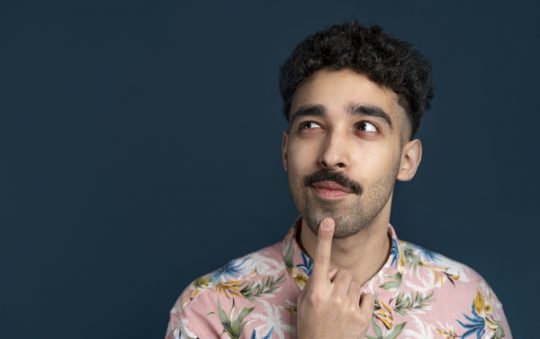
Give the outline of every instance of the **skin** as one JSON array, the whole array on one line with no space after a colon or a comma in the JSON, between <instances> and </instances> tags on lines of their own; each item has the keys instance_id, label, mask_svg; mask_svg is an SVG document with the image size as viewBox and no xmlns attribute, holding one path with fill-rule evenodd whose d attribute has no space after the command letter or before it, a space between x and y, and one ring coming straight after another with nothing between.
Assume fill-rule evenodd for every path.
<instances>
[{"instance_id":1,"label":"skin","mask_svg":"<svg viewBox=\"0 0 540 339\"><path fill-rule=\"evenodd\" d=\"M348 69L338 70L320 70L304 82L295 92L292 103L289 130L283 134L283 166L288 173L289 185L295 204L301 214L300 243L314 261L314 272L298 301L297 333L299 338L358 338L364 336L368 328L373 306L373 297L360 293L361 286L383 266L389 254L390 243L388 227L395 180L408 181L414 177L422 156L422 145L419 139L409 140L411 126L404 108L399 105L396 93L371 81L365 76ZM359 192L351 192L350 187L339 185L334 180L323 180L306 187L304 179L318 171L338 173L361 188ZM329 224L328 229L322 229L321 224ZM373 116L373 110L380 113Z\"/></svg>"}]
</instances>

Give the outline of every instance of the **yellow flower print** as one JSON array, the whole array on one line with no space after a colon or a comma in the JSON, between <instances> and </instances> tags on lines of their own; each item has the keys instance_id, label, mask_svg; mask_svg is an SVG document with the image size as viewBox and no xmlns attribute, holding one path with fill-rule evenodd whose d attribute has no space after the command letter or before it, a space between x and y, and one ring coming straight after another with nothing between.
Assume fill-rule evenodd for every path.
<instances>
[{"instance_id":1,"label":"yellow flower print","mask_svg":"<svg viewBox=\"0 0 540 339\"><path fill-rule=\"evenodd\" d=\"M211 275L205 275L203 276L198 278L192 283L190 287L191 291L190 293L185 295L182 299L182 301L184 304L198 295L204 290L210 286L211 279Z\"/></svg>"},{"instance_id":2,"label":"yellow flower print","mask_svg":"<svg viewBox=\"0 0 540 339\"><path fill-rule=\"evenodd\" d=\"M393 326L393 317L391 308L381 300L377 299L375 306L374 316L383 323L383 324L388 330L392 328Z\"/></svg>"},{"instance_id":3,"label":"yellow flower print","mask_svg":"<svg viewBox=\"0 0 540 339\"><path fill-rule=\"evenodd\" d=\"M298 269L294 267L289 271L294 280L296 284L300 289L304 288L309 278L302 270L298 270Z\"/></svg>"},{"instance_id":4,"label":"yellow flower print","mask_svg":"<svg viewBox=\"0 0 540 339\"><path fill-rule=\"evenodd\" d=\"M455 339L459 338L459 336L455 331L453 327L448 327L446 328L435 328L436 333L446 339Z\"/></svg>"},{"instance_id":5,"label":"yellow flower print","mask_svg":"<svg viewBox=\"0 0 540 339\"><path fill-rule=\"evenodd\" d=\"M217 292L221 293L230 298L231 297L241 297L242 295L240 292L242 288L243 282L239 280L228 280L230 281L226 281L217 283L215 287Z\"/></svg>"},{"instance_id":6,"label":"yellow flower print","mask_svg":"<svg viewBox=\"0 0 540 339\"><path fill-rule=\"evenodd\" d=\"M449 267L445 267L439 266L424 262L421 262L419 265L431 270L433 273L434 280L433 282L433 286L438 286L438 287L442 286L444 282L448 279L453 285L455 281L460 279L459 275L449 272L448 273Z\"/></svg>"},{"instance_id":7,"label":"yellow flower print","mask_svg":"<svg viewBox=\"0 0 540 339\"><path fill-rule=\"evenodd\" d=\"M486 301L483 295L482 295L477 289L475 298L473 303L475 312L479 315L483 317L485 317L489 315L493 312L492 306L488 303Z\"/></svg>"},{"instance_id":8,"label":"yellow flower print","mask_svg":"<svg viewBox=\"0 0 540 339\"><path fill-rule=\"evenodd\" d=\"M211 280L211 276L209 275L205 275L201 277L200 277L193 282L192 284L193 288L198 289L207 288Z\"/></svg>"}]
</instances>

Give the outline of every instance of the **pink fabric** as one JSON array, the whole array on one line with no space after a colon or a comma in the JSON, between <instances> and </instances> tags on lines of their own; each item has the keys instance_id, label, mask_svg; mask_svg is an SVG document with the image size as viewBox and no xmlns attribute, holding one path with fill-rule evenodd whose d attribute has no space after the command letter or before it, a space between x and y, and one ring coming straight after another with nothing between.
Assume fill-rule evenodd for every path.
<instances>
[{"instance_id":1,"label":"pink fabric","mask_svg":"<svg viewBox=\"0 0 540 339\"><path fill-rule=\"evenodd\" d=\"M394 228L389 224L388 233L392 241L392 247L386 263L363 287L364 291L374 293L377 297L371 325L366 338L512 338L502 305L486 281L476 272L467 266L408 242L398 239ZM185 289L171 310L166 339L181 338L296 338L296 299L311 274L312 261L301 249L295 239L296 227L292 227L283 241L232 261L220 269L198 278Z\"/></svg>"}]
</instances>

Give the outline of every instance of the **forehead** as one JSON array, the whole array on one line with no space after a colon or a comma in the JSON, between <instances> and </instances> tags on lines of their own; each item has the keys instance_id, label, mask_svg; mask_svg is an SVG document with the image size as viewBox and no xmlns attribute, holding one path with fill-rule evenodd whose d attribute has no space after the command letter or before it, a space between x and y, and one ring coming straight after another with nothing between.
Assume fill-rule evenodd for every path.
<instances>
[{"instance_id":1,"label":"forehead","mask_svg":"<svg viewBox=\"0 0 540 339\"><path fill-rule=\"evenodd\" d=\"M402 106L398 103L398 95L390 89L379 85L369 79L364 75L353 71L349 69L335 70L329 70L323 69L315 73L297 88L292 100L290 112L294 112L303 106L310 105L321 105L325 107L329 116L337 117L345 113L350 105L359 104L374 106L378 107L389 114L394 124L398 126L402 125L406 119L406 113Z\"/></svg>"}]
</instances>

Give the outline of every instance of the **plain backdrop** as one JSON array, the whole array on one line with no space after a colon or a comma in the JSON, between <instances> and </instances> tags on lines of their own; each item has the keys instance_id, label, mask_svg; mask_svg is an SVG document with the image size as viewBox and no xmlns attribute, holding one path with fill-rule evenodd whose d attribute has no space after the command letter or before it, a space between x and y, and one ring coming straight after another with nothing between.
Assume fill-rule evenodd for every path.
<instances>
[{"instance_id":1,"label":"plain backdrop","mask_svg":"<svg viewBox=\"0 0 540 339\"><path fill-rule=\"evenodd\" d=\"M414 181L397 184L391 220L400 237L466 263L484 276L503 303L515 338L531 338L537 331L539 221L538 173L540 24L538 3L514 1L165 1L124 0L48 1L2 1L0 12L0 338L163 338L170 309L184 287L196 277L215 269L234 258L281 240L297 215L291 199L280 158L281 134L285 126L277 84L279 66L299 40L324 27L354 18L367 25L378 24L391 34L415 44L433 64L437 91L431 110L426 113L419 134L424 146L424 159Z\"/></svg>"}]
</instances>

